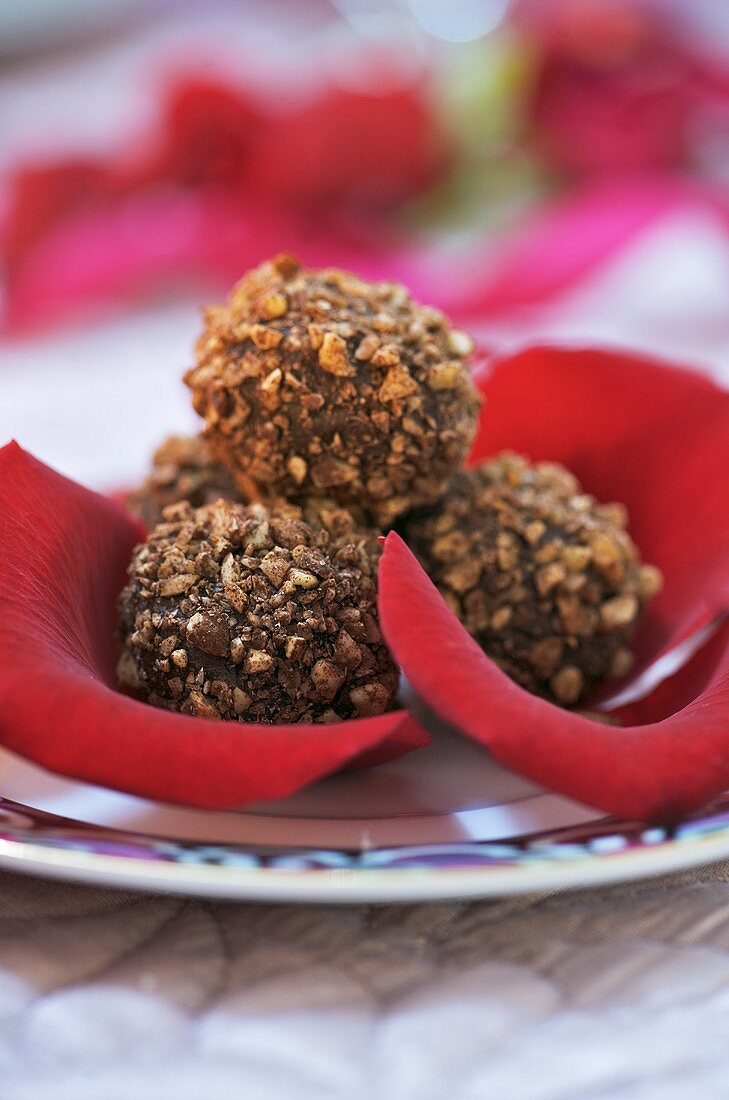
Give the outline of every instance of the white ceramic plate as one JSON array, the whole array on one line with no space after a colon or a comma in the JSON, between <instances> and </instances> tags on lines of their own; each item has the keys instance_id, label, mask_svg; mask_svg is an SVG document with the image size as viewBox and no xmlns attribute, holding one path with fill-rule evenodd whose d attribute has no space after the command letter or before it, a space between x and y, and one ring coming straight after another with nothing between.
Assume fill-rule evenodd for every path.
<instances>
[{"instance_id":1,"label":"white ceramic plate","mask_svg":"<svg viewBox=\"0 0 729 1100\"><path fill-rule=\"evenodd\" d=\"M729 796L672 832L599 817L592 809L540 790L494 764L483 751L459 738L439 736L431 747L376 770L333 777L283 802L223 813L192 810L150 801L54 776L7 752L0 753L0 863L17 871L109 886L225 898L311 902L411 902L429 899L476 897L589 886L668 872L729 856Z\"/></svg>"}]
</instances>

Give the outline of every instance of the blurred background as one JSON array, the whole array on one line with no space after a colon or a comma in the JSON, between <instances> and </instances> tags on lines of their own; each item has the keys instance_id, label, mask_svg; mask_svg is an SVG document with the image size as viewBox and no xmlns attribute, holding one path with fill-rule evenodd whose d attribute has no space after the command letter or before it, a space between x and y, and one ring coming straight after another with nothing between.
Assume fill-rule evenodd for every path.
<instances>
[{"instance_id":1,"label":"blurred background","mask_svg":"<svg viewBox=\"0 0 729 1100\"><path fill-rule=\"evenodd\" d=\"M489 347L506 348L535 339L634 346L729 377L729 6L723 0L356 0L6 0L0 14L0 437L12 437L63 471L99 487L134 481L163 435L195 427L180 375L190 363L201 303L220 297L245 269L283 248L310 264L347 266L367 276L400 279L423 301L439 305Z\"/></svg>"}]
</instances>

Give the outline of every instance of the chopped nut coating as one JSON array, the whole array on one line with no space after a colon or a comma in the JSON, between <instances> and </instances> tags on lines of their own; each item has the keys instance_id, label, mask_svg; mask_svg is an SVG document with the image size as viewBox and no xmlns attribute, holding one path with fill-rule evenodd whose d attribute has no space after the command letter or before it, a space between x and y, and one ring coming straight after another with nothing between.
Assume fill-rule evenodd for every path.
<instances>
[{"instance_id":1,"label":"chopped nut coating","mask_svg":"<svg viewBox=\"0 0 729 1100\"><path fill-rule=\"evenodd\" d=\"M388 525L406 508L435 501L468 452L474 436L480 400L470 376L468 360L472 342L462 333L453 332L441 312L415 304L401 285L389 283L369 283L341 270L308 271L284 254L248 273L234 288L227 304L207 309L204 330L197 344L196 364L184 378L193 392L193 407L204 417L206 438L216 459L229 470L247 500L253 486L260 499L300 499L325 492L343 503L365 509L379 525Z\"/></svg>"},{"instance_id":2,"label":"chopped nut coating","mask_svg":"<svg viewBox=\"0 0 729 1100\"><path fill-rule=\"evenodd\" d=\"M627 518L623 506L601 505L583 492L572 474L554 463L530 464L519 455L503 454L476 468L457 472L444 498L436 506L412 512L401 521L401 531L462 623L506 673L527 689L568 707L579 704L599 680L626 675L633 663L629 643L645 602L661 588L661 574L655 567L644 565L625 528Z\"/></svg>"},{"instance_id":3,"label":"chopped nut coating","mask_svg":"<svg viewBox=\"0 0 729 1100\"><path fill-rule=\"evenodd\" d=\"M119 600L121 652L117 670L121 684L154 704L183 713L250 722L279 723L331 721L381 713L393 706L398 676L376 624L376 571L381 549L374 533L358 527L350 513L330 501L310 502L303 508L281 503L275 508L221 501L194 510L187 502L166 508L162 521L134 551L127 584Z\"/></svg>"},{"instance_id":4,"label":"chopped nut coating","mask_svg":"<svg viewBox=\"0 0 729 1100\"><path fill-rule=\"evenodd\" d=\"M162 510L168 506L186 500L196 507L212 503L218 499L241 500L241 495L229 473L213 459L207 444L202 437L172 436L162 443L153 456L151 471L144 483L127 501L128 506L142 521L149 530L162 519Z\"/></svg>"}]
</instances>

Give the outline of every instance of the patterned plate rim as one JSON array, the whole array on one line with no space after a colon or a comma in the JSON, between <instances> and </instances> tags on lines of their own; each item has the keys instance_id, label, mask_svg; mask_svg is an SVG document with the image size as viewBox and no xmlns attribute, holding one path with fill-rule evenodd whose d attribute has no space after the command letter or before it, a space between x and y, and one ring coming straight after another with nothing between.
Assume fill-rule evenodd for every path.
<instances>
[{"instance_id":1,"label":"patterned plate rim","mask_svg":"<svg viewBox=\"0 0 729 1100\"><path fill-rule=\"evenodd\" d=\"M19 872L117 888L256 901L351 903L360 902L412 902L453 898L495 897L521 893L585 888L683 870L729 857L729 795L668 833L665 829L608 820L503 842L484 841L376 849L355 852L225 844L180 843L135 833L89 825L53 815L0 799L0 865Z\"/></svg>"}]
</instances>

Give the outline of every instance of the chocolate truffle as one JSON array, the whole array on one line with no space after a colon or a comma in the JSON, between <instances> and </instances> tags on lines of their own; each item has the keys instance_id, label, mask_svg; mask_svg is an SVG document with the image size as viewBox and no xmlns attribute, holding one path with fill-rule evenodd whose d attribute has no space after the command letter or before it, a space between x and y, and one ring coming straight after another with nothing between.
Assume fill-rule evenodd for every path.
<instances>
[{"instance_id":1,"label":"chocolate truffle","mask_svg":"<svg viewBox=\"0 0 729 1100\"><path fill-rule=\"evenodd\" d=\"M128 581L119 601L121 650L118 668L120 684L153 704L192 715L264 723L326 722L382 713L393 706L398 674L381 637L376 618L376 572L380 549L376 536L357 528L350 514L329 502L311 503L304 508L281 504L275 509L222 501L195 510L187 502L167 508L163 520L133 552Z\"/></svg>"},{"instance_id":2,"label":"chocolate truffle","mask_svg":"<svg viewBox=\"0 0 729 1100\"><path fill-rule=\"evenodd\" d=\"M480 399L470 377L468 358L472 343L465 334L452 330L442 312L415 304L402 286L388 282L370 283L341 270L308 271L289 255L282 255L247 274L234 289L227 304L206 309L204 331L197 344L196 366L186 374L195 409L204 417L211 453L232 472L244 497L296 499L324 493L345 504L353 502L368 510L376 523L386 525L408 508L436 501L470 448L475 432Z\"/></svg>"},{"instance_id":3,"label":"chocolate truffle","mask_svg":"<svg viewBox=\"0 0 729 1100\"><path fill-rule=\"evenodd\" d=\"M162 511L170 505L186 500L194 507L200 507L220 499L241 501L241 497L230 474L214 460L203 436L171 436L160 445L153 455L151 471L142 486L127 498L127 506L150 529L162 519Z\"/></svg>"},{"instance_id":4,"label":"chocolate truffle","mask_svg":"<svg viewBox=\"0 0 729 1100\"><path fill-rule=\"evenodd\" d=\"M477 467L457 473L443 499L432 509L405 517L401 532L455 613L492 659L512 678L529 690L566 706L578 704L601 679L625 676L633 662L629 641L644 603L661 588L661 574L656 568L642 564L637 548L626 531L627 513L621 504L600 504L583 492L575 477L560 465L542 462L532 465L519 455L503 454Z\"/></svg>"}]
</instances>

